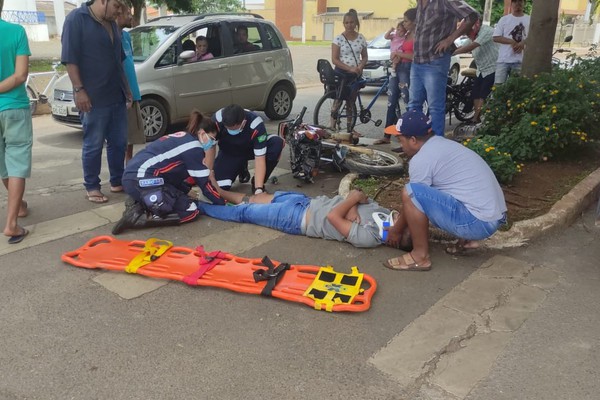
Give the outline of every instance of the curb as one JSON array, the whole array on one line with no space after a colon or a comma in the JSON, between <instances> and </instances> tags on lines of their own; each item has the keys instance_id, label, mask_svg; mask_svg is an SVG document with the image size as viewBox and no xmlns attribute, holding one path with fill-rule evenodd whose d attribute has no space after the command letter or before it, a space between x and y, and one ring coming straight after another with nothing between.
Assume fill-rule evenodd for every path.
<instances>
[{"instance_id":1,"label":"curb","mask_svg":"<svg viewBox=\"0 0 600 400\"><path fill-rule=\"evenodd\" d=\"M492 249L499 249L524 246L530 241L541 237L560 228L569 226L589 207L597 200L600 193L600 167L576 185L558 201L551 208L546 214L527 220L519 221L513 224L508 231L498 231L488 239L482 242L482 246ZM352 182L358 178L358 174L349 173L340 182L338 190L339 195L345 196L349 193Z\"/></svg>"}]
</instances>

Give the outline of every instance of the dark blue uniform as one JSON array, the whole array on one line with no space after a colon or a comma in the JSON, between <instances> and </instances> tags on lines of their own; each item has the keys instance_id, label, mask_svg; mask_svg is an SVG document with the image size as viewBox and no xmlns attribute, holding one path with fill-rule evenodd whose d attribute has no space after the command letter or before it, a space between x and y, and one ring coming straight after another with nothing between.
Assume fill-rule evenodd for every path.
<instances>
[{"instance_id":1,"label":"dark blue uniform","mask_svg":"<svg viewBox=\"0 0 600 400\"><path fill-rule=\"evenodd\" d=\"M258 157L265 156L267 165L265 182L277 164L284 146L284 141L280 136L267 134L262 118L250 111L245 110L245 118L246 122L242 131L236 135L229 134L222 121L222 109L215 113L213 119L217 124L218 131L217 136L219 152L214 165L215 177L219 186L227 191L232 185L238 175L247 164L247 161Z\"/></svg>"},{"instance_id":2,"label":"dark blue uniform","mask_svg":"<svg viewBox=\"0 0 600 400\"><path fill-rule=\"evenodd\" d=\"M124 190L136 200L148 206L146 196L149 191L156 190L157 186L162 186L161 190L166 197L172 200L172 212L179 214L180 222L193 221L199 214L196 204L187 195L190 188L184 181L189 176L193 178L204 195L214 204L222 205L226 203L216 189L210 182L209 177L210 170L203 164L204 152L198 140L194 135L184 132L180 132L161 137L136 154L127 165L123 178ZM143 185L150 178L162 178L165 184L147 187ZM162 211L169 213L168 209Z\"/></svg>"}]
</instances>

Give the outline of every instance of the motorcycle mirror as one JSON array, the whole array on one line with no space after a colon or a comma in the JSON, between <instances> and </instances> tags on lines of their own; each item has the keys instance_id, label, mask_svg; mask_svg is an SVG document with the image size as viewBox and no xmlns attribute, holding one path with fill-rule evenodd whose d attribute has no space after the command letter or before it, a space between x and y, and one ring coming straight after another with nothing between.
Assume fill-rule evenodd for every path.
<instances>
[{"instance_id":1,"label":"motorcycle mirror","mask_svg":"<svg viewBox=\"0 0 600 400\"><path fill-rule=\"evenodd\" d=\"M574 36L570 35L564 38L564 42L567 43L572 41L573 37Z\"/></svg>"}]
</instances>

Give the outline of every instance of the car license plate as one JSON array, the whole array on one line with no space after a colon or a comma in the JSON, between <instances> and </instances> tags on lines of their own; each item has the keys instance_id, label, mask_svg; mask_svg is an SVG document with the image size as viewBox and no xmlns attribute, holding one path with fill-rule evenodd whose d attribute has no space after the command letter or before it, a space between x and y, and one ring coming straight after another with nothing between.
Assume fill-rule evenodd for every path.
<instances>
[{"instance_id":1,"label":"car license plate","mask_svg":"<svg viewBox=\"0 0 600 400\"><path fill-rule=\"evenodd\" d=\"M371 71L363 70L363 73L362 74L364 78L371 78Z\"/></svg>"},{"instance_id":2,"label":"car license plate","mask_svg":"<svg viewBox=\"0 0 600 400\"><path fill-rule=\"evenodd\" d=\"M52 104L52 114L59 116L67 116L67 106L65 105Z\"/></svg>"}]
</instances>

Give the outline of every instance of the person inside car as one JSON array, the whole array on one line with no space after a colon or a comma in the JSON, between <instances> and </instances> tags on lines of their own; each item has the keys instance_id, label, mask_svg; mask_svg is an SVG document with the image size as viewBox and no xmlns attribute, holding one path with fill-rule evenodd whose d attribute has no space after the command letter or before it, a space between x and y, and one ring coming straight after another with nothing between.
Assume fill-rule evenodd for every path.
<instances>
[{"instance_id":1,"label":"person inside car","mask_svg":"<svg viewBox=\"0 0 600 400\"><path fill-rule=\"evenodd\" d=\"M239 25L236 27L235 36L236 42L234 46L234 53L239 53L250 52L255 51L260 49L259 47L253 44L248 41L248 28L244 25Z\"/></svg>"}]
</instances>

